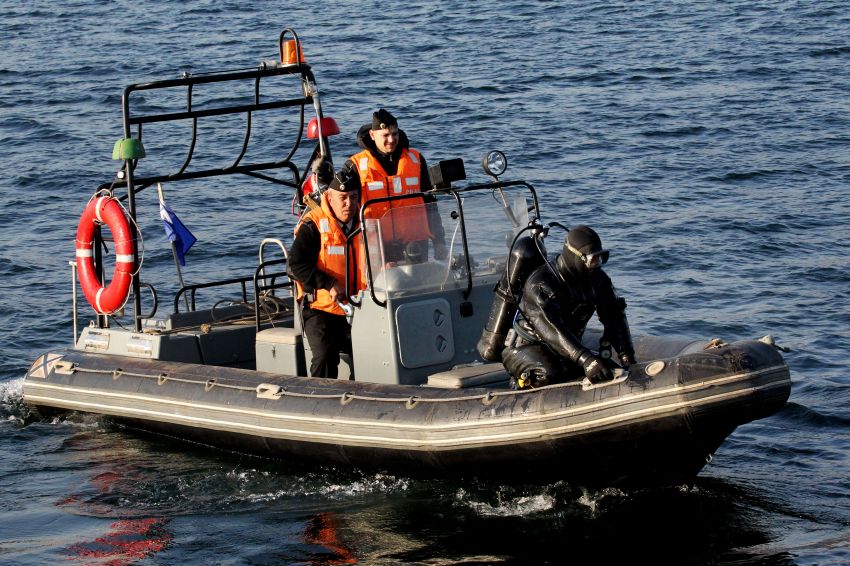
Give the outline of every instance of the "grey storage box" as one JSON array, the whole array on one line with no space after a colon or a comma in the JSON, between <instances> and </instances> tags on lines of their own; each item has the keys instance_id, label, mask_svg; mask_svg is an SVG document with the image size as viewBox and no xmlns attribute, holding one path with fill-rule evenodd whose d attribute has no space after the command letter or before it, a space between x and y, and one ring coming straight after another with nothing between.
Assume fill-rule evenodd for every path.
<instances>
[{"instance_id":1,"label":"grey storage box","mask_svg":"<svg viewBox=\"0 0 850 566\"><path fill-rule=\"evenodd\" d=\"M293 328L279 327L263 330L256 334L256 370L296 376L307 376L305 361L304 346L301 332Z\"/></svg>"}]
</instances>

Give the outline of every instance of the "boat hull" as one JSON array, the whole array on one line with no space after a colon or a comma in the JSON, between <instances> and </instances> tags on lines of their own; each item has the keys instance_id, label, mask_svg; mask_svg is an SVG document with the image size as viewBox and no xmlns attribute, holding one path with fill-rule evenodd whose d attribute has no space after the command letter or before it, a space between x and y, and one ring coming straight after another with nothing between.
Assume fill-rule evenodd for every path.
<instances>
[{"instance_id":1,"label":"boat hull","mask_svg":"<svg viewBox=\"0 0 850 566\"><path fill-rule=\"evenodd\" d=\"M130 426L241 452L324 464L401 471L409 474L503 476L523 481L557 477L587 484L676 483L696 476L727 436L742 424L771 415L784 405L790 393L790 373L775 347L756 341L742 341L705 351L688 352L634 367L628 376L603 385L574 382L519 392L496 388L445 389L425 386L390 385L284 376L241 369L149 360L68 350L47 353L32 367L24 383L24 399L29 405L46 410L71 410L108 416Z\"/></svg>"}]
</instances>

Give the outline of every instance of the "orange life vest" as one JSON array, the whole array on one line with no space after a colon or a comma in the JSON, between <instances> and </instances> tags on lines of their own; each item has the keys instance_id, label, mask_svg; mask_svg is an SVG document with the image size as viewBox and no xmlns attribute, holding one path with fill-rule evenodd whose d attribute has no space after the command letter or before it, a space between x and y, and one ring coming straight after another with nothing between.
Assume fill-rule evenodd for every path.
<instances>
[{"instance_id":1,"label":"orange life vest","mask_svg":"<svg viewBox=\"0 0 850 566\"><path fill-rule=\"evenodd\" d=\"M377 198L422 192L420 180L421 164L419 151L412 149L403 149L400 154L396 175L388 175L371 151L365 150L351 157L357 168L361 181L361 203ZM384 241L397 240L403 242L431 239L433 236L429 227L423 199L411 198L390 202L386 202L370 205L365 212L365 219L385 219L380 223Z\"/></svg>"},{"instance_id":2,"label":"orange life vest","mask_svg":"<svg viewBox=\"0 0 850 566\"><path fill-rule=\"evenodd\" d=\"M299 229L305 220L311 220L319 230L321 238L320 249L317 264L318 269L333 277L341 284L345 284L346 272L345 254L346 250L346 237L331 210L326 193L321 196L320 206L304 213L295 229L296 238ZM362 265L363 257L362 236L358 235L355 242L349 249L349 285L356 288L348 290L353 293L366 288L365 274ZM340 315L345 314L339 305L331 299L329 291L324 289L317 289L314 301L310 303L310 308ZM296 281L297 299L301 300L305 293L301 284Z\"/></svg>"}]
</instances>

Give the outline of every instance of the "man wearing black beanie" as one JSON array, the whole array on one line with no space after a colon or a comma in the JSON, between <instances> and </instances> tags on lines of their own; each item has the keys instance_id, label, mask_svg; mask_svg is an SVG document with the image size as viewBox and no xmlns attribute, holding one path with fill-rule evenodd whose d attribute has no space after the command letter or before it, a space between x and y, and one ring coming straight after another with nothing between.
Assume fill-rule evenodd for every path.
<instances>
[{"instance_id":1,"label":"man wearing black beanie","mask_svg":"<svg viewBox=\"0 0 850 566\"><path fill-rule=\"evenodd\" d=\"M581 225L570 229L554 265L544 264L530 274L523 286L519 303L519 315L513 329L509 334L502 355L503 363L512 377L512 384L516 389L532 388L586 376L593 384L613 379L612 370L608 363L583 345L581 339L590 318L596 312L604 328L603 339L616 350L620 362L625 369L635 362L634 348L625 312L625 301L619 298L608 275L601 268L608 260L609 252L603 248L598 234L587 226ZM600 355L605 356L604 349L600 347Z\"/></svg>"},{"instance_id":2,"label":"man wearing black beanie","mask_svg":"<svg viewBox=\"0 0 850 566\"><path fill-rule=\"evenodd\" d=\"M327 190L322 194L319 205L304 214L295 229L295 237L289 251L288 264L291 277L295 280L304 331L312 353L310 364L310 377L337 378L341 353L352 355L350 331L345 308L350 296L366 287L364 275L359 268L362 262L363 247L355 243L346 254L347 239L359 226L358 214L360 185L358 177L338 173L332 179Z\"/></svg>"},{"instance_id":3,"label":"man wearing black beanie","mask_svg":"<svg viewBox=\"0 0 850 566\"><path fill-rule=\"evenodd\" d=\"M371 123L362 125L357 135L357 141L362 150L347 160L341 170L347 174L355 174L360 177L362 202L371 199L430 191L431 185L425 159L418 151L410 147L409 141L404 131L399 129L397 119L386 109L381 108L373 113ZM436 206L436 198L432 195L427 195L422 198L410 198L375 204L367 208L365 218L380 219L386 257L388 261L403 260L420 261L427 258L427 245L429 240L433 242L434 259L443 260L447 255L444 230Z\"/></svg>"}]
</instances>

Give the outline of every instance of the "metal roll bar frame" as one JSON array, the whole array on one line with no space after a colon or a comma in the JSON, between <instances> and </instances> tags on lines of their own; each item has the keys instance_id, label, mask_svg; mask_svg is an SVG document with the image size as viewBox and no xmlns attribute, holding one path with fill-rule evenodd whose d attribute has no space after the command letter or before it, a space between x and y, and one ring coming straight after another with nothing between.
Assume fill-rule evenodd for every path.
<instances>
[{"instance_id":1,"label":"metal roll bar frame","mask_svg":"<svg viewBox=\"0 0 850 566\"><path fill-rule=\"evenodd\" d=\"M98 190L113 191L117 188L126 188L126 194L117 197L126 201L126 208L132 220L130 224L133 238L138 241L135 194L159 182L171 182L236 174L242 174L292 188L298 193L303 178L299 169L291 160L302 142L305 122L305 108L312 104L321 129L323 115L314 76L309 65L304 62L300 40L292 28L285 28L279 35L280 56L283 61L285 39L290 36L295 40L296 62L291 64L273 63L262 63L255 68L198 74L184 73L180 78L143 83L132 84L124 88L122 96L122 121L124 138L131 138L135 130L136 139L143 140L143 125L188 120L192 120L192 135L185 159L180 167L172 173L135 177L138 158L126 159L116 178L99 186ZM239 115L246 115L245 134L240 151L232 163L225 167L196 170L189 170L197 143L199 120L213 116ZM250 143L254 113L297 106L300 110L298 133L288 153L281 160L252 163L242 163ZM197 85L233 82L254 80L253 103L201 109L193 109L193 96ZM132 101L135 93L176 88L186 88L186 107L182 111L151 114L136 111ZM261 102L261 82L267 78L293 75L300 76L303 96L293 98ZM135 330L140 333L142 317L139 273L132 276L133 314ZM95 232L95 265L102 282L105 277L101 251L104 242L99 230ZM179 297L184 293L190 293L194 309L194 293L197 289L217 285L211 283L181 287L175 298L175 313ZM320 130L319 149L324 159L331 160L330 149ZM286 168L291 173L292 181L262 173ZM246 296L245 284L251 277L217 282L219 284L240 283ZM98 315L98 327L108 326L108 315ZM134 263L139 264L139 247L134 245Z\"/></svg>"}]
</instances>

